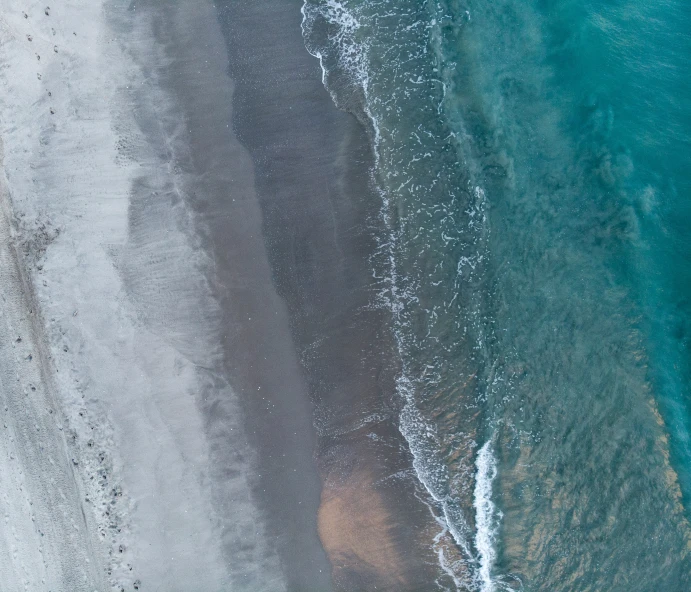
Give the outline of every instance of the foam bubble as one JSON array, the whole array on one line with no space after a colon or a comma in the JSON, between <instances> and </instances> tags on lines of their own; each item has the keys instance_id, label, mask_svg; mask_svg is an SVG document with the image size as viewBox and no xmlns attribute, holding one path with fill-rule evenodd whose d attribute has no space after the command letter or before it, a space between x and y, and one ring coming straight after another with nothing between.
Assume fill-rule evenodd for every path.
<instances>
[{"instance_id":1,"label":"foam bubble","mask_svg":"<svg viewBox=\"0 0 691 592\"><path fill-rule=\"evenodd\" d=\"M449 470L439 455L440 447L433 422L426 419L417 407L418 385L407 363L410 340L406 317L407 311L419 301L415 285L402 279L396 254L401 246L401 230L397 228L397 192L387 188L381 177L381 166L386 157L385 140L395 132L379 120L381 99L376 96L370 71L377 71L370 63L372 48L365 34L368 26L367 15L343 0L305 0L302 9L302 33L308 52L319 60L322 71L322 81L335 103L340 106L347 102L347 94L357 89L363 99L360 105L371 126L374 166L370 172L372 185L381 199L381 218L390 234L378 237L380 262L386 267L378 302L392 313L396 346L402 362L402 369L397 381L397 390L404 403L399 419L399 428L410 448L417 477L434 502L434 514L442 530L434 541L441 567L448 575L455 571L438 547L439 538L449 533L469 564L475 565L479 562L472 548L473 534L464 515L460 500L451 491ZM473 210L469 229L480 234L486 231L486 198L483 190L477 186L474 191ZM462 259L472 270L459 275L469 276L482 259L482 255L470 255ZM418 72L411 76L412 85L419 86L424 80ZM454 572L453 579L458 590L464 588ZM432 157L431 151L423 152L419 159ZM420 27L422 22L416 20L410 27Z\"/></svg>"},{"instance_id":2,"label":"foam bubble","mask_svg":"<svg viewBox=\"0 0 691 592\"><path fill-rule=\"evenodd\" d=\"M492 500L492 485L497 473L496 461L492 450L491 441L487 441L479 451L475 462L477 470L474 493L474 505L476 513L476 529L475 544L478 554L479 567L477 576L479 580L479 588L481 592L493 592L496 588L491 576L492 567L496 556L495 543L498 524L496 508Z\"/></svg>"}]
</instances>

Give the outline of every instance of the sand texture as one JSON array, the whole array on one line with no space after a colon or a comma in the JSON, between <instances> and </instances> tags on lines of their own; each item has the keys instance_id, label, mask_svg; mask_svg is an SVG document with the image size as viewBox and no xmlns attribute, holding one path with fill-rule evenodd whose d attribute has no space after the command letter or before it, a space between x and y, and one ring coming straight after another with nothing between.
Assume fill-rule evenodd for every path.
<instances>
[{"instance_id":1,"label":"sand texture","mask_svg":"<svg viewBox=\"0 0 691 592\"><path fill-rule=\"evenodd\" d=\"M254 457L245 435L237 398L223 372L221 309L210 284L214 263L200 246L201 232L188 202L186 122L170 95L157 82L169 59L156 39L157 14L120 3L74 1L47 8L42 4L9 0L0 3L0 122L3 145L3 214L1 227L3 350L1 362L5 422L0 469L3 481L0 574L3 590L164 590L280 590L284 588L276 554L266 540L262 518L253 500ZM209 5L203 2L191 5L212 40L215 19ZM214 402L224 407L223 426L212 426L207 408ZM223 465L212 462L221 453Z\"/></svg>"},{"instance_id":2,"label":"sand texture","mask_svg":"<svg viewBox=\"0 0 691 592\"><path fill-rule=\"evenodd\" d=\"M383 590L421 592L431 581L447 585L432 544L440 531L411 466L411 455L396 425L400 404L395 392L396 360L386 312L376 306L377 288L371 269L378 204L368 181L373 157L365 131L354 116L338 111L322 85L319 64L304 48L300 30L300 2L254 2L69 0L50 7L27 0L0 0L0 138L3 146L0 185L0 399L3 426L0 437L0 589L5 591L313 592Z\"/></svg>"}]
</instances>

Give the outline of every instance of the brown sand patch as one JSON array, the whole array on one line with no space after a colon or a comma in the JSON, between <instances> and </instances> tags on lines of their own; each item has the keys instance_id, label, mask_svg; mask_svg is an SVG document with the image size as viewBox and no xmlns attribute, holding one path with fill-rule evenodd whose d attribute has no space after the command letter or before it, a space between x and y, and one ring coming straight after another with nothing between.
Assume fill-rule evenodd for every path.
<instances>
[{"instance_id":1,"label":"brown sand patch","mask_svg":"<svg viewBox=\"0 0 691 592\"><path fill-rule=\"evenodd\" d=\"M328 485L323 488L318 520L319 535L332 564L334 581L338 587L350 590L393 589L407 588L406 576L401 569L404 559L399 552L392 529L394 519L388 509L381 493L372 487L372 475L362 470L349 475L348 484Z\"/></svg>"}]
</instances>

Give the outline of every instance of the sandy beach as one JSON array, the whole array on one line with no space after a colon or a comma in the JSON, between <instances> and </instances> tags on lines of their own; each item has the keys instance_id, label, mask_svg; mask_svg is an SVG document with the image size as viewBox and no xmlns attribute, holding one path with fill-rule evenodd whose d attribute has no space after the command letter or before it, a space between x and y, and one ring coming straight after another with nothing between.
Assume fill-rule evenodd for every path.
<instances>
[{"instance_id":1,"label":"sandy beach","mask_svg":"<svg viewBox=\"0 0 691 592\"><path fill-rule=\"evenodd\" d=\"M44 512L40 547L4 556L2 571L31 590L155 589L178 590L225 590L238 581L237 589L277 590L284 586L275 554L267 541L262 517L251 493L256 461L241 422L238 400L223 371L221 309L211 284L212 256L200 247L201 236L185 190L186 128L174 100L156 81L167 62L155 40L156 15L141 8L78 2L48 10L35 3L6 2L2 4L3 66L2 132L7 203L5 211L15 233L3 232L6 248L27 281L8 276L7 292L19 296L12 334L34 317L33 343L27 326L21 343L10 347L34 352L33 366L44 369L44 387L37 376L18 371L22 391L31 385L56 401L56 442L50 446L30 438L41 449L56 449L56 459L40 457L47 468L24 486L25 499ZM49 511L51 500L44 489L70 478L64 512ZM62 542L77 527L89 543L76 541L78 553ZM8 497L5 515L12 523L21 516L10 510L22 501ZM222 427L215 426L203 409L223 406L226 415L214 412ZM18 474L37 475L31 455ZM216 22L201 5L197 13L206 25ZM17 532L15 545L31 545L32 537ZM19 432L25 419L7 412Z\"/></svg>"},{"instance_id":2,"label":"sandy beach","mask_svg":"<svg viewBox=\"0 0 691 592\"><path fill-rule=\"evenodd\" d=\"M371 306L377 294L369 266L376 204L367 182L372 158L364 129L353 116L338 111L321 83L319 64L305 51L300 32L300 2L145 2L129 4L75 0L51 7L23 0L1 0L0 5L0 135L3 144L0 249L3 333L0 361L4 431L0 439L3 529L0 535L0 581L4 590L91 591L95 590L238 591L420 590L442 575L431 542L439 531L412 471L410 454L397 428L396 365L384 311Z\"/></svg>"}]
</instances>

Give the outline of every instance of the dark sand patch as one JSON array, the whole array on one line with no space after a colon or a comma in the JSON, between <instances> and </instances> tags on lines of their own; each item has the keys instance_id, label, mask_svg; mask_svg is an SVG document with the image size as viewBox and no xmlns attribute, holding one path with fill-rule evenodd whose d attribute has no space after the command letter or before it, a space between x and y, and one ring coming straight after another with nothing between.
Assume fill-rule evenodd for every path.
<instances>
[{"instance_id":1,"label":"dark sand patch","mask_svg":"<svg viewBox=\"0 0 691 592\"><path fill-rule=\"evenodd\" d=\"M274 287L262 231L262 218L254 184L254 166L245 148L236 140L231 121L234 105L232 80L228 76L227 54L211 4L182 4L174 2L148 2L164 66L155 73L159 84L175 98L180 117L168 116L163 127L182 130L172 137L180 190L195 215L195 233L199 250L209 254L213 263L206 272L220 310L218 342L222 361L211 369L217 384L203 393L199 401L212 458L211 486L217 511L221 516L223 550L236 590L285 590L325 592L331 589L329 566L317 534L317 510L319 502L320 483L314 459L315 436L312 424L312 407L293 343L285 304ZM238 513L244 510L230 484L243 463L248 462L252 501L261 511L254 526L264 537L238 530ZM223 383L230 385L234 396L222 387Z\"/></svg>"}]
</instances>

